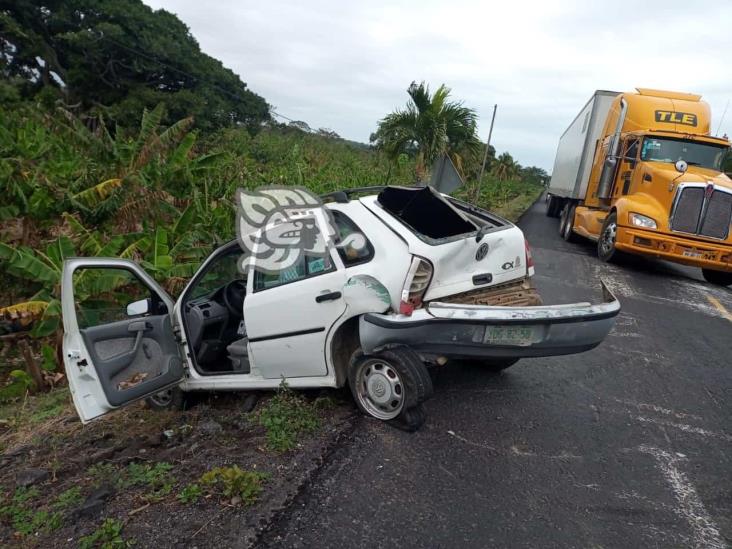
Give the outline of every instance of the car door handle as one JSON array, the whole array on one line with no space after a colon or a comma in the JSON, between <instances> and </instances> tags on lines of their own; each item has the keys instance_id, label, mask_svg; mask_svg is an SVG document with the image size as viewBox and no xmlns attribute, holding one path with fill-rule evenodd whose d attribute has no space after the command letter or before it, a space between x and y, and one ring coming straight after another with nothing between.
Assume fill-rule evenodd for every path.
<instances>
[{"instance_id":1,"label":"car door handle","mask_svg":"<svg viewBox=\"0 0 732 549\"><path fill-rule=\"evenodd\" d=\"M341 298L342 295L340 291L336 291L334 292L329 292L321 294L315 297L315 301L319 303L327 301L335 300Z\"/></svg>"}]
</instances>

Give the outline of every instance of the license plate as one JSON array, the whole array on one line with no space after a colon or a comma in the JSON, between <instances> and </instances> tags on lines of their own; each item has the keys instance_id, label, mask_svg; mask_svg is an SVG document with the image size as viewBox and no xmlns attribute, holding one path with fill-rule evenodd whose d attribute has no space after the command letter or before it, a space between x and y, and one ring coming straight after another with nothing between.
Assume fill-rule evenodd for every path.
<instances>
[{"instance_id":1,"label":"license plate","mask_svg":"<svg viewBox=\"0 0 732 549\"><path fill-rule=\"evenodd\" d=\"M487 326L486 329L483 342L487 344L497 345L528 346L534 342L534 326Z\"/></svg>"},{"instance_id":2,"label":"license plate","mask_svg":"<svg viewBox=\"0 0 732 549\"><path fill-rule=\"evenodd\" d=\"M698 258L702 257L702 253L695 250L684 250L683 252L683 256L688 257L694 258Z\"/></svg>"}]
</instances>

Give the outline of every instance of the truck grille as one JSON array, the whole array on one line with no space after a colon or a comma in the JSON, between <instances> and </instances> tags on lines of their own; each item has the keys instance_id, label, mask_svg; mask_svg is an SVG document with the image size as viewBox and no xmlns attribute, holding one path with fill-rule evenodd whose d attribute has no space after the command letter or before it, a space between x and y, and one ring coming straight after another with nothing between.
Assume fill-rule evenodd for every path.
<instances>
[{"instance_id":1,"label":"truck grille","mask_svg":"<svg viewBox=\"0 0 732 549\"><path fill-rule=\"evenodd\" d=\"M707 237L719 239L727 238L732 218L732 193L711 185L680 186L674 205L670 222L671 230Z\"/></svg>"}]
</instances>

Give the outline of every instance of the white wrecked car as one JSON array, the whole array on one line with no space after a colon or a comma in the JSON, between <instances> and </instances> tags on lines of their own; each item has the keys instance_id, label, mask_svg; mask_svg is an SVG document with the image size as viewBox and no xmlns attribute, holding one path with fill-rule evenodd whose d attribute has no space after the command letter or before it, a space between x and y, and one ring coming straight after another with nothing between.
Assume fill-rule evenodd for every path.
<instances>
[{"instance_id":1,"label":"white wrecked car","mask_svg":"<svg viewBox=\"0 0 732 549\"><path fill-rule=\"evenodd\" d=\"M506 369L520 358L578 353L596 347L610 331L621 306L603 284L603 303L544 306L529 281L534 269L528 244L517 226L488 212L426 188L382 187L376 196L373 189L340 191L323 198L326 206L300 207L287 221L266 219L254 242L247 275L241 274L242 248L236 240L212 252L175 302L136 262L109 258L76 258L65 261L62 285L65 366L75 405L83 423L143 397L159 408L173 403L186 391L276 389L284 377L291 388L343 387L347 382L362 413L415 428L423 421L420 405L433 391L426 364L443 364L451 358L475 360L492 370ZM300 237L300 256L278 272L258 267L276 252L277 241ZM335 237L318 249L302 240L306 225L324 235L336 229ZM95 296L88 278L114 277L116 291ZM88 279L84 295L74 295L84 277Z\"/></svg>"}]
</instances>

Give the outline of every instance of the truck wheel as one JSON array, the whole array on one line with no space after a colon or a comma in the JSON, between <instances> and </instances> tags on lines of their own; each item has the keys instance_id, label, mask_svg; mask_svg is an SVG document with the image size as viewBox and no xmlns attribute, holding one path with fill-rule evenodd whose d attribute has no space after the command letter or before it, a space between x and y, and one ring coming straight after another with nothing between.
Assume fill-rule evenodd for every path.
<instances>
[{"instance_id":1,"label":"truck wheel","mask_svg":"<svg viewBox=\"0 0 732 549\"><path fill-rule=\"evenodd\" d=\"M597 252L598 256L602 261L610 263L615 263L622 258L622 253L617 250L615 246L617 234L617 214L614 212L607 216L604 222L597 245Z\"/></svg>"},{"instance_id":2,"label":"truck wheel","mask_svg":"<svg viewBox=\"0 0 732 549\"><path fill-rule=\"evenodd\" d=\"M710 283L718 285L727 286L732 285L732 273L702 268L702 274L705 280Z\"/></svg>"},{"instance_id":3,"label":"truck wheel","mask_svg":"<svg viewBox=\"0 0 732 549\"><path fill-rule=\"evenodd\" d=\"M419 405L433 393L432 381L426 367L417 354L407 347L398 347L370 355L364 355L358 350L354 355L349 366L349 383L355 402L362 413L386 421L406 430L416 430L424 419Z\"/></svg>"},{"instance_id":4,"label":"truck wheel","mask_svg":"<svg viewBox=\"0 0 732 549\"><path fill-rule=\"evenodd\" d=\"M155 394L145 399L146 406L155 411L182 410L187 409L187 394L177 387L173 387Z\"/></svg>"},{"instance_id":5,"label":"truck wheel","mask_svg":"<svg viewBox=\"0 0 732 549\"><path fill-rule=\"evenodd\" d=\"M578 236L573 231L574 220L576 205L570 202L568 202L562 211L560 225L560 234L565 241L570 242L578 242Z\"/></svg>"},{"instance_id":6,"label":"truck wheel","mask_svg":"<svg viewBox=\"0 0 732 549\"><path fill-rule=\"evenodd\" d=\"M548 217L554 218L558 217L561 209L562 204L562 200L554 196L549 195L546 213Z\"/></svg>"}]
</instances>

